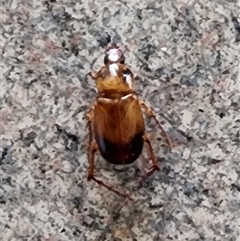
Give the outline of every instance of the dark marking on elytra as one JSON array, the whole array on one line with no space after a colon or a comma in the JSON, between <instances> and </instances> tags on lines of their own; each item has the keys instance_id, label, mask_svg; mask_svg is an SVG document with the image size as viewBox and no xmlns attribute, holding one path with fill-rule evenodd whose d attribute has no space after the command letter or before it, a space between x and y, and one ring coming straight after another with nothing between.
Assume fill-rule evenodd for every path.
<instances>
[{"instance_id":1,"label":"dark marking on elytra","mask_svg":"<svg viewBox=\"0 0 240 241\"><path fill-rule=\"evenodd\" d=\"M140 132L141 133L137 133L127 145L121 145L118 143L114 143L109 141L103 137L101 138L96 136L96 140L98 144L99 148L99 150L105 160L113 164L117 165L130 164L134 162L140 155L142 151L144 142L143 137L144 133Z\"/></svg>"}]
</instances>

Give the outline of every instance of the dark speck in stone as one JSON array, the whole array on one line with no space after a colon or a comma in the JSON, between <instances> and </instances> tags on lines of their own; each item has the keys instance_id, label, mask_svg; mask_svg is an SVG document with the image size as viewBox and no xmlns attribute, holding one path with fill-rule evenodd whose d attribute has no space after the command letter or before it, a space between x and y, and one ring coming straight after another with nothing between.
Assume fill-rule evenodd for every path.
<instances>
[{"instance_id":1,"label":"dark speck in stone","mask_svg":"<svg viewBox=\"0 0 240 241\"><path fill-rule=\"evenodd\" d=\"M231 106L236 107L238 107L239 103L237 102L233 102L232 101Z\"/></svg>"},{"instance_id":2,"label":"dark speck in stone","mask_svg":"<svg viewBox=\"0 0 240 241\"><path fill-rule=\"evenodd\" d=\"M71 14L70 14L67 12L66 11L63 15L67 21L68 20L71 19Z\"/></svg>"},{"instance_id":3,"label":"dark speck in stone","mask_svg":"<svg viewBox=\"0 0 240 241\"><path fill-rule=\"evenodd\" d=\"M224 116L226 115L222 112L219 113L220 118L226 117Z\"/></svg>"},{"instance_id":4,"label":"dark speck in stone","mask_svg":"<svg viewBox=\"0 0 240 241\"><path fill-rule=\"evenodd\" d=\"M222 74L230 74L229 70L224 70L226 71L222 72Z\"/></svg>"},{"instance_id":5,"label":"dark speck in stone","mask_svg":"<svg viewBox=\"0 0 240 241\"><path fill-rule=\"evenodd\" d=\"M150 44L146 44L146 46L143 46L140 50L140 52L144 55L144 59L147 61L148 61L150 56L154 53L154 47Z\"/></svg>"},{"instance_id":6,"label":"dark speck in stone","mask_svg":"<svg viewBox=\"0 0 240 241\"><path fill-rule=\"evenodd\" d=\"M231 189L236 189L239 193L240 191L240 185L237 185L233 183L232 185L231 183Z\"/></svg>"},{"instance_id":7,"label":"dark speck in stone","mask_svg":"<svg viewBox=\"0 0 240 241\"><path fill-rule=\"evenodd\" d=\"M106 39L107 43L110 43L111 41L111 36L109 35L107 35Z\"/></svg>"},{"instance_id":8,"label":"dark speck in stone","mask_svg":"<svg viewBox=\"0 0 240 241\"><path fill-rule=\"evenodd\" d=\"M81 231L77 229L73 232L74 237L75 236L82 233L81 232Z\"/></svg>"},{"instance_id":9,"label":"dark speck in stone","mask_svg":"<svg viewBox=\"0 0 240 241\"><path fill-rule=\"evenodd\" d=\"M237 18L233 16L232 17L232 22L236 31L237 35L236 33L236 40L234 41L239 42L240 40L240 23L239 23Z\"/></svg>"},{"instance_id":10,"label":"dark speck in stone","mask_svg":"<svg viewBox=\"0 0 240 241\"><path fill-rule=\"evenodd\" d=\"M167 166L162 168L162 172L166 174L167 176L172 170L170 166Z\"/></svg>"},{"instance_id":11,"label":"dark speck in stone","mask_svg":"<svg viewBox=\"0 0 240 241\"><path fill-rule=\"evenodd\" d=\"M6 178L6 182L10 185L12 185L12 180L11 176L9 176Z\"/></svg>"},{"instance_id":12,"label":"dark speck in stone","mask_svg":"<svg viewBox=\"0 0 240 241\"><path fill-rule=\"evenodd\" d=\"M149 65L145 65L143 68L144 71L147 72L151 72L151 69L147 66Z\"/></svg>"},{"instance_id":13,"label":"dark speck in stone","mask_svg":"<svg viewBox=\"0 0 240 241\"><path fill-rule=\"evenodd\" d=\"M188 190L186 191L184 191L184 195L185 195L189 197L191 196L191 192Z\"/></svg>"},{"instance_id":14,"label":"dark speck in stone","mask_svg":"<svg viewBox=\"0 0 240 241\"><path fill-rule=\"evenodd\" d=\"M177 131L184 136L186 139L187 137L187 139L189 142L193 140L193 137L190 136L184 133L183 131L179 130Z\"/></svg>"},{"instance_id":15,"label":"dark speck in stone","mask_svg":"<svg viewBox=\"0 0 240 241\"><path fill-rule=\"evenodd\" d=\"M155 205L151 204L150 203L149 208L152 209L159 209L163 207L163 204L161 203L159 204L153 204Z\"/></svg>"},{"instance_id":16,"label":"dark speck in stone","mask_svg":"<svg viewBox=\"0 0 240 241\"><path fill-rule=\"evenodd\" d=\"M176 18L175 17L175 22L178 26L181 22L182 24L182 21Z\"/></svg>"},{"instance_id":17,"label":"dark speck in stone","mask_svg":"<svg viewBox=\"0 0 240 241\"><path fill-rule=\"evenodd\" d=\"M155 70L155 74L156 76L160 76L165 73L164 70L164 69L165 68L161 67Z\"/></svg>"},{"instance_id":18,"label":"dark speck in stone","mask_svg":"<svg viewBox=\"0 0 240 241\"><path fill-rule=\"evenodd\" d=\"M63 132L63 128L57 124L55 124L55 126L58 132L61 133Z\"/></svg>"},{"instance_id":19,"label":"dark speck in stone","mask_svg":"<svg viewBox=\"0 0 240 241\"><path fill-rule=\"evenodd\" d=\"M74 142L78 143L79 142L79 138L77 136L70 133L67 133L68 138Z\"/></svg>"},{"instance_id":20,"label":"dark speck in stone","mask_svg":"<svg viewBox=\"0 0 240 241\"><path fill-rule=\"evenodd\" d=\"M172 33L173 32L175 32L179 29L177 27L173 26L171 26Z\"/></svg>"},{"instance_id":21,"label":"dark speck in stone","mask_svg":"<svg viewBox=\"0 0 240 241\"><path fill-rule=\"evenodd\" d=\"M52 76L52 73L50 72L46 72L46 75L51 76Z\"/></svg>"},{"instance_id":22,"label":"dark speck in stone","mask_svg":"<svg viewBox=\"0 0 240 241\"><path fill-rule=\"evenodd\" d=\"M33 159L38 159L40 157L36 154L34 154L33 157Z\"/></svg>"},{"instance_id":23,"label":"dark speck in stone","mask_svg":"<svg viewBox=\"0 0 240 241\"><path fill-rule=\"evenodd\" d=\"M58 99L57 96L54 100L54 105L58 105Z\"/></svg>"},{"instance_id":24,"label":"dark speck in stone","mask_svg":"<svg viewBox=\"0 0 240 241\"><path fill-rule=\"evenodd\" d=\"M230 233L234 230L231 229L229 225L225 225L224 229L225 227L225 233Z\"/></svg>"},{"instance_id":25,"label":"dark speck in stone","mask_svg":"<svg viewBox=\"0 0 240 241\"><path fill-rule=\"evenodd\" d=\"M208 161L208 165L214 165L219 163L223 161L219 159L210 158Z\"/></svg>"},{"instance_id":26,"label":"dark speck in stone","mask_svg":"<svg viewBox=\"0 0 240 241\"><path fill-rule=\"evenodd\" d=\"M6 204L6 201L2 195L0 198L0 204Z\"/></svg>"},{"instance_id":27,"label":"dark speck in stone","mask_svg":"<svg viewBox=\"0 0 240 241\"><path fill-rule=\"evenodd\" d=\"M142 20L142 11L139 9L136 10L137 14L137 18L140 20Z\"/></svg>"},{"instance_id":28,"label":"dark speck in stone","mask_svg":"<svg viewBox=\"0 0 240 241\"><path fill-rule=\"evenodd\" d=\"M223 200L220 200L218 204L219 207L223 202Z\"/></svg>"},{"instance_id":29,"label":"dark speck in stone","mask_svg":"<svg viewBox=\"0 0 240 241\"><path fill-rule=\"evenodd\" d=\"M49 88L51 88L51 84L48 82L43 82L43 84L44 84Z\"/></svg>"},{"instance_id":30,"label":"dark speck in stone","mask_svg":"<svg viewBox=\"0 0 240 241\"><path fill-rule=\"evenodd\" d=\"M100 47L105 48L111 41L111 36L108 34L104 34L98 38L97 41L99 43Z\"/></svg>"},{"instance_id":31,"label":"dark speck in stone","mask_svg":"<svg viewBox=\"0 0 240 241\"><path fill-rule=\"evenodd\" d=\"M206 196L208 196L209 192L209 189L205 189L201 192Z\"/></svg>"},{"instance_id":32,"label":"dark speck in stone","mask_svg":"<svg viewBox=\"0 0 240 241\"><path fill-rule=\"evenodd\" d=\"M81 197L75 197L72 201L74 205L75 208L78 209L79 209L82 204L82 200Z\"/></svg>"},{"instance_id":33,"label":"dark speck in stone","mask_svg":"<svg viewBox=\"0 0 240 241\"><path fill-rule=\"evenodd\" d=\"M3 158L5 158L7 154L9 149L8 149L6 146L3 150L1 157L1 161L5 159Z\"/></svg>"},{"instance_id":34,"label":"dark speck in stone","mask_svg":"<svg viewBox=\"0 0 240 241\"><path fill-rule=\"evenodd\" d=\"M137 15L138 19L141 20L142 20L142 16L138 14Z\"/></svg>"},{"instance_id":35,"label":"dark speck in stone","mask_svg":"<svg viewBox=\"0 0 240 241\"><path fill-rule=\"evenodd\" d=\"M31 132L27 134L27 135L23 140L23 141L25 144L25 145L29 147L34 141L34 140L37 136L37 134L35 132L31 131Z\"/></svg>"},{"instance_id":36,"label":"dark speck in stone","mask_svg":"<svg viewBox=\"0 0 240 241\"><path fill-rule=\"evenodd\" d=\"M50 1L46 1L44 2L46 6L48 11L52 11L53 8L51 4L50 5Z\"/></svg>"},{"instance_id":37,"label":"dark speck in stone","mask_svg":"<svg viewBox=\"0 0 240 241\"><path fill-rule=\"evenodd\" d=\"M41 238L44 238L40 235L39 235L35 238L37 238L37 241L42 241L43 239Z\"/></svg>"},{"instance_id":38,"label":"dark speck in stone","mask_svg":"<svg viewBox=\"0 0 240 241\"><path fill-rule=\"evenodd\" d=\"M78 46L77 45L73 45L75 46L72 46L71 51L75 56L78 56L79 52Z\"/></svg>"},{"instance_id":39,"label":"dark speck in stone","mask_svg":"<svg viewBox=\"0 0 240 241\"><path fill-rule=\"evenodd\" d=\"M6 223L4 227L8 229L10 229L10 226L7 224Z\"/></svg>"},{"instance_id":40,"label":"dark speck in stone","mask_svg":"<svg viewBox=\"0 0 240 241\"><path fill-rule=\"evenodd\" d=\"M25 72L28 74L33 74L34 72L34 71L30 69Z\"/></svg>"},{"instance_id":41,"label":"dark speck in stone","mask_svg":"<svg viewBox=\"0 0 240 241\"><path fill-rule=\"evenodd\" d=\"M187 190L185 191L184 192L185 195L189 197L195 193L198 193L198 191L196 187L187 187Z\"/></svg>"},{"instance_id":42,"label":"dark speck in stone","mask_svg":"<svg viewBox=\"0 0 240 241\"><path fill-rule=\"evenodd\" d=\"M90 228L93 226L94 222L93 222L90 224L84 221L83 220L82 224L87 227L91 227Z\"/></svg>"},{"instance_id":43,"label":"dark speck in stone","mask_svg":"<svg viewBox=\"0 0 240 241\"><path fill-rule=\"evenodd\" d=\"M62 42L62 47L65 48L66 46L66 41L64 39Z\"/></svg>"}]
</instances>

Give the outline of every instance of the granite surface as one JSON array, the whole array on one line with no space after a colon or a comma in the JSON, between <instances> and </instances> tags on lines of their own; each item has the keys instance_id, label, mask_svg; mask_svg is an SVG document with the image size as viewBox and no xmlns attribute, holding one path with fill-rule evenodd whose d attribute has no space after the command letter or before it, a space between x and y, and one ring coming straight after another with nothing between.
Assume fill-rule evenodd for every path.
<instances>
[{"instance_id":1,"label":"granite surface","mask_svg":"<svg viewBox=\"0 0 240 241\"><path fill-rule=\"evenodd\" d=\"M0 173L1 177L0 194L0 240L5 241L131 241L165 241L169 240L190 241L240 241L240 87L238 54L240 37L239 13L237 1L214 0L210 1L177 0L161 1L142 0L138 1L122 0L113 1L33 0L2 0L1 5L2 54L1 69L1 146ZM153 122L146 118L147 127L161 170L148 179L142 187L138 189L138 181L148 163L149 158L147 149L134 165L119 169L111 166L98 155L95 172L98 177L123 192L128 192L136 202L130 202L86 179L88 166L86 152L88 136L86 125L85 112L94 101L96 93L93 81L85 76L89 71L98 69L103 63L103 53L109 42L116 42L124 49L126 61L139 78L135 86L140 95L153 109L174 143L174 149L169 153Z\"/></svg>"}]
</instances>

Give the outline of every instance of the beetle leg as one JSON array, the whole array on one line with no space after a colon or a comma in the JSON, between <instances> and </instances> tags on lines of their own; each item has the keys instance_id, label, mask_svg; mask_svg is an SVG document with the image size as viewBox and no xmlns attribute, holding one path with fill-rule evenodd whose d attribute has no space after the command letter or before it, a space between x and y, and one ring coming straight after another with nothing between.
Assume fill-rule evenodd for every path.
<instances>
[{"instance_id":1,"label":"beetle leg","mask_svg":"<svg viewBox=\"0 0 240 241\"><path fill-rule=\"evenodd\" d=\"M88 110L86 114L87 119L87 123L89 134L88 132L89 137L88 150L88 159L89 163L88 176L88 180L90 180L93 175L94 171L94 155L98 148L97 149L97 145L95 141L93 143L92 136L93 138L92 127L92 123L94 116L93 112L94 108L94 104L93 106L91 106L89 110Z\"/></svg>"},{"instance_id":2,"label":"beetle leg","mask_svg":"<svg viewBox=\"0 0 240 241\"><path fill-rule=\"evenodd\" d=\"M94 156L98 148L97 149L97 145L96 142L91 142L91 143L88 153L89 164L88 175L88 181L89 181L94 178ZM91 137L90 138L91 140Z\"/></svg>"},{"instance_id":3,"label":"beetle leg","mask_svg":"<svg viewBox=\"0 0 240 241\"><path fill-rule=\"evenodd\" d=\"M94 175L94 157L95 153L97 150L97 145L95 141L93 141L91 147L90 146L89 161L89 166L88 177L88 181L92 180L99 184L99 185L103 186L109 190L125 198L127 198L132 201L134 200L128 196L128 195L120 193L120 192L114 189L109 185L106 184L102 181L97 179Z\"/></svg>"},{"instance_id":4,"label":"beetle leg","mask_svg":"<svg viewBox=\"0 0 240 241\"><path fill-rule=\"evenodd\" d=\"M143 137L145 142L148 144L149 152L152 163L152 167L150 169L142 178L140 182L140 185L149 177L156 171L158 171L161 169L158 166L155 155L154 156L153 149L151 143L149 139L146 135L146 133Z\"/></svg>"},{"instance_id":5,"label":"beetle leg","mask_svg":"<svg viewBox=\"0 0 240 241\"><path fill-rule=\"evenodd\" d=\"M140 103L142 107L143 107L147 114L150 118L152 117L154 119L161 131L161 134L164 138L170 149L171 151L171 148L172 150L171 145L172 147L170 139L165 131L157 119L151 108L148 106L142 101Z\"/></svg>"},{"instance_id":6,"label":"beetle leg","mask_svg":"<svg viewBox=\"0 0 240 241\"><path fill-rule=\"evenodd\" d=\"M86 75L88 75L93 79L95 80L97 77L98 76L96 72L90 72Z\"/></svg>"},{"instance_id":7,"label":"beetle leg","mask_svg":"<svg viewBox=\"0 0 240 241\"><path fill-rule=\"evenodd\" d=\"M90 154L92 145L92 139L93 135L92 130L92 122L94 118L94 111L93 113L95 105L92 105L86 113L87 123L87 125L89 133L88 132L89 137L88 150L88 155Z\"/></svg>"},{"instance_id":8,"label":"beetle leg","mask_svg":"<svg viewBox=\"0 0 240 241\"><path fill-rule=\"evenodd\" d=\"M88 119L88 124L92 123L94 117L94 113L93 113L95 105L94 103L88 110L86 113L87 121Z\"/></svg>"}]
</instances>

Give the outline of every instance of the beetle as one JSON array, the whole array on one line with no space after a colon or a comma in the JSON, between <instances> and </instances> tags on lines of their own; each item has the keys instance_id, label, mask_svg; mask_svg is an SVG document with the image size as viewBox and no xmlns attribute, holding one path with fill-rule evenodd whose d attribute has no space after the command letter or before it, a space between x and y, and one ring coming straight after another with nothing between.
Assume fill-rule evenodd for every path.
<instances>
[{"instance_id":1,"label":"beetle","mask_svg":"<svg viewBox=\"0 0 240 241\"><path fill-rule=\"evenodd\" d=\"M145 131L145 126L142 108L149 117L153 118L160 129L162 135L171 149L170 141L166 133L158 121L152 109L141 100L133 88L135 77L130 69L125 63L125 58L123 52L116 44L113 44L105 50L104 65L98 72L92 72L88 73L96 83L97 94L95 102L86 113L87 121L89 132L88 159L89 164L88 173L88 181L92 180L119 195L132 200L129 196L122 193L101 181L94 176L95 153L99 151L103 158L110 163L116 165L125 165L130 164L136 161L142 152L144 143L147 143L152 164L151 168L143 177L140 184L157 170L160 170L155 157L151 143Z\"/></svg>"}]
</instances>

